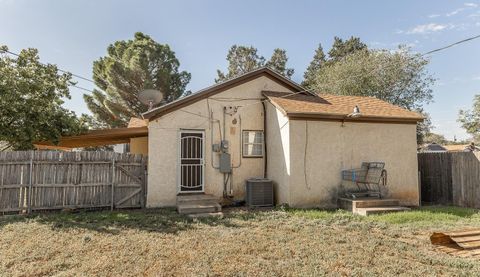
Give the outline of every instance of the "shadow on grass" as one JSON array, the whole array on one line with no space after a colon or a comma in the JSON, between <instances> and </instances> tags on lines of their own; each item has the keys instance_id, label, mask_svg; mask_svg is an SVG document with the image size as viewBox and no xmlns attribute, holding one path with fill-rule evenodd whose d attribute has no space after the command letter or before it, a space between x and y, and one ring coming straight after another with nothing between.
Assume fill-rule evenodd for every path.
<instances>
[{"instance_id":1,"label":"shadow on grass","mask_svg":"<svg viewBox=\"0 0 480 277\"><path fill-rule=\"evenodd\" d=\"M10 216L0 217L0 228L7 224L34 221L43 224L51 225L53 229L63 229L78 228L91 230L104 233L117 234L123 229L132 229L152 232L169 233L175 233L194 228L200 224L212 226L238 227L230 221L229 217L221 218L210 217L194 219L177 213L174 209L140 209L138 210L95 211L65 212L52 212L40 214L35 214L23 216Z\"/></svg>"}]
</instances>

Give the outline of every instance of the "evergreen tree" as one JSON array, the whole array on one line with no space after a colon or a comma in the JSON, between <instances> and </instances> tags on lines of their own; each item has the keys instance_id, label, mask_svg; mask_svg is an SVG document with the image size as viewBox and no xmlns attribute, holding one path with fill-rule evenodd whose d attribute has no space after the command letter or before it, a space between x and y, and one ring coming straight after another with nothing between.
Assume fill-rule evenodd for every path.
<instances>
[{"instance_id":1,"label":"evergreen tree","mask_svg":"<svg viewBox=\"0 0 480 277\"><path fill-rule=\"evenodd\" d=\"M254 46L243 46L233 45L229 50L227 57L228 64L227 73L223 73L221 70L217 70L217 77L214 82L222 82L249 72L264 66L267 66L281 74L289 78L293 75L294 71L292 68L287 68L286 63L287 65L288 58L285 50L276 48L269 62L262 56L257 53L258 51Z\"/></svg>"},{"instance_id":2,"label":"evergreen tree","mask_svg":"<svg viewBox=\"0 0 480 277\"><path fill-rule=\"evenodd\" d=\"M294 74L294 69L292 68L287 68L287 66L288 58L286 54L286 50L277 48L275 48L270 60L264 65L275 71L289 78Z\"/></svg>"},{"instance_id":3,"label":"evergreen tree","mask_svg":"<svg viewBox=\"0 0 480 277\"><path fill-rule=\"evenodd\" d=\"M94 126L111 127L126 127L131 117L140 117L143 112L147 111L148 107L140 102L138 98L138 93L146 89L156 89L161 91L164 96L163 103L170 102L188 93L185 89L191 77L190 73L179 71L179 62L174 53L168 45L158 43L147 35L139 32L135 33L134 40L118 41L108 47L106 56L94 62L93 71L93 79L100 90L95 90L91 95L85 94L84 99L95 120Z\"/></svg>"},{"instance_id":4,"label":"evergreen tree","mask_svg":"<svg viewBox=\"0 0 480 277\"><path fill-rule=\"evenodd\" d=\"M313 86L315 82L315 79L318 74L320 70L324 65L326 61L326 57L324 53L323 48L321 44L320 43L317 49L316 48L315 54L312 61L311 61L304 74L304 80L301 85L307 88L308 88Z\"/></svg>"},{"instance_id":5,"label":"evergreen tree","mask_svg":"<svg viewBox=\"0 0 480 277\"><path fill-rule=\"evenodd\" d=\"M328 53L329 57L329 61L330 63L338 61L346 56L359 50L365 50L367 49L367 45L365 43L361 42L360 38L352 36L348 39L344 41L340 38L338 37L334 37L334 42L332 46L332 47Z\"/></svg>"}]
</instances>

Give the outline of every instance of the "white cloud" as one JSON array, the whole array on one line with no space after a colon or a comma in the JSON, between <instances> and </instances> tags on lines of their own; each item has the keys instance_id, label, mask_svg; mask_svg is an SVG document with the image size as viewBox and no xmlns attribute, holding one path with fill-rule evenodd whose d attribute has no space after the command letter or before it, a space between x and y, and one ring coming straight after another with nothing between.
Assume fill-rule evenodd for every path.
<instances>
[{"instance_id":1,"label":"white cloud","mask_svg":"<svg viewBox=\"0 0 480 277\"><path fill-rule=\"evenodd\" d=\"M465 8L460 8L458 9L457 9L451 12L446 14L447 17L453 16L463 11L464 9Z\"/></svg>"},{"instance_id":2,"label":"white cloud","mask_svg":"<svg viewBox=\"0 0 480 277\"><path fill-rule=\"evenodd\" d=\"M480 81L480 75L479 76L475 76L471 79L473 80L478 81Z\"/></svg>"},{"instance_id":3,"label":"white cloud","mask_svg":"<svg viewBox=\"0 0 480 277\"><path fill-rule=\"evenodd\" d=\"M443 30L449 28L449 26L447 25L434 23L430 23L428 24L418 25L408 31L407 30L407 34L425 34L442 31Z\"/></svg>"},{"instance_id":4,"label":"white cloud","mask_svg":"<svg viewBox=\"0 0 480 277\"><path fill-rule=\"evenodd\" d=\"M432 14L427 16L430 18L435 18L441 16L440 14Z\"/></svg>"},{"instance_id":5,"label":"white cloud","mask_svg":"<svg viewBox=\"0 0 480 277\"><path fill-rule=\"evenodd\" d=\"M478 4L474 3L464 3L465 6L469 7L474 8L478 7Z\"/></svg>"}]
</instances>

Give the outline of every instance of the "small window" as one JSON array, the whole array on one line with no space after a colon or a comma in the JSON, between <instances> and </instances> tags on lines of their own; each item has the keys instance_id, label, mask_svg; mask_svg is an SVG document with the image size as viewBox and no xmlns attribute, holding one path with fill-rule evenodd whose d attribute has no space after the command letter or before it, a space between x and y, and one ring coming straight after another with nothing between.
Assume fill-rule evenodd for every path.
<instances>
[{"instance_id":1,"label":"small window","mask_svg":"<svg viewBox=\"0 0 480 277\"><path fill-rule=\"evenodd\" d=\"M264 141L264 135L263 131L243 131L243 157L263 157Z\"/></svg>"}]
</instances>

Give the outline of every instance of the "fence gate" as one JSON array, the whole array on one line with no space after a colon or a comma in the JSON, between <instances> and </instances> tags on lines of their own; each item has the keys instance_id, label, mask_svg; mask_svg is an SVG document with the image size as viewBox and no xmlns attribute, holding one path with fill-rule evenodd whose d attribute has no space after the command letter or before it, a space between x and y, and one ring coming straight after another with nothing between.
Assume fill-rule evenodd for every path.
<instances>
[{"instance_id":1,"label":"fence gate","mask_svg":"<svg viewBox=\"0 0 480 277\"><path fill-rule=\"evenodd\" d=\"M117 208L145 207L145 192L146 176L145 171L146 169L144 164L118 162L114 164L114 176L115 181L113 186L115 191L114 207Z\"/></svg>"},{"instance_id":2,"label":"fence gate","mask_svg":"<svg viewBox=\"0 0 480 277\"><path fill-rule=\"evenodd\" d=\"M449 205L447 204L452 204L453 199L452 186L452 153L418 153L418 162L421 184L421 192L422 202L440 204Z\"/></svg>"},{"instance_id":3,"label":"fence gate","mask_svg":"<svg viewBox=\"0 0 480 277\"><path fill-rule=\"evenodd\" d=\"M0 213L13 212L29 212L37 210L47 210L71 208L132 208L145 206L146 190L146 156L130 154L122 154L111 152L88 152L26 151L12 151L10 152L0 152Z\"/></svg>"}]
</instances>

